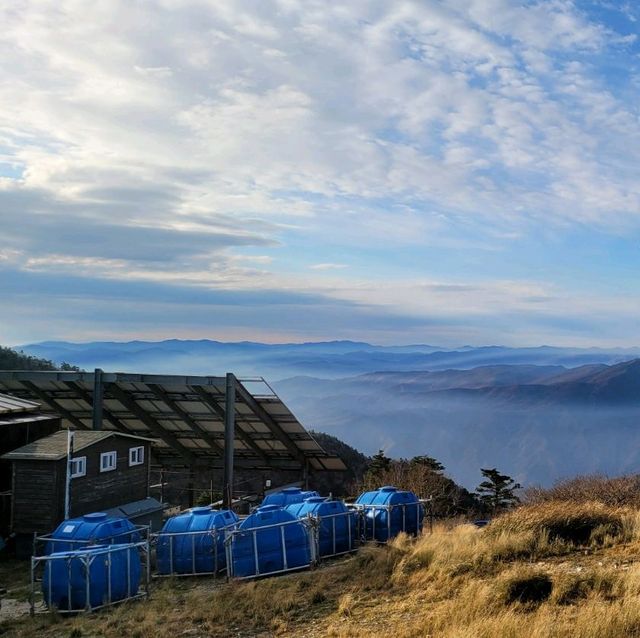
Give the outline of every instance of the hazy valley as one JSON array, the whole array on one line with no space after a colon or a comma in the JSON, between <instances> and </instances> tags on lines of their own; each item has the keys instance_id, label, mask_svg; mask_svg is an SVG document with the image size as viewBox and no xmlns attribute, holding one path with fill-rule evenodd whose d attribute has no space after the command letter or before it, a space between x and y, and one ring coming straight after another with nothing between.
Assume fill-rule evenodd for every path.
<instances>
[{"instance_id":1,"label":"hazy valley","mask_svg":"<svg viewBox=\"0 0 640 638\"><path fill-rule=\"evenodd\" d=\"M98 366L108 370L202 374L220 374L231 369L240 376L264 375L307 427L332 434L370 455L381 447L396 458L425 452L441 460L454 479L469 487L477 485L480 467L497 466L517 477L522 482L548 484L561 477L594 472L614 474L637 471L640 466L640 432L636 426L640 407L640 361L636 350L482 347L444 350L429 346L379 347L364 343L342 342L291 344L228 343L172 340L154 343L146 342L77 344L54 342L23 346L23 351L59 362L66 361L88 369Z\"/></svg>"}]
</instances>

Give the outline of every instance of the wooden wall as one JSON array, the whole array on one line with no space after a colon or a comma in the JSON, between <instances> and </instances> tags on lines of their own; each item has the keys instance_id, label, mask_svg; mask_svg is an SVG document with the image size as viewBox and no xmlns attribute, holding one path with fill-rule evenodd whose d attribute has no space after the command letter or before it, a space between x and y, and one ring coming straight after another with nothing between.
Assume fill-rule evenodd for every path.
<instances>
[{"instance_id":1,"label":"wooden wall","mask_svg":"<svg viewBox=\"0 0 640 638\"><path fill-rule=\"evenodd\" d=\"M13 470L12 528L15 533L49 532L57 525L64 513L64 501L60 499L60 485L64 483L65 461L13 461Z\"/></svg>"},{"instance_id":2,"label":"wooden wall","mask_svg":"<svg viewBox=\"0 0 640 638\"><path fill-rule=\"evenodd\" d=\"M0 456L50 434L60 429L60 417L52 417L51 419L39 421L15 423L3 423L0 427ZM0 491L4 491L11 490L12 475L11 462L9 461L0 460Z\"/></svg>"},{"instance_id":3,"label":"wooden wall","mask_svg":"<svg viewBox=\"0 0 640 638\"><path fill-rule=\"evenodd\" d=\"M149 444L122 437L112 437L74 453L75 457L86 456L86 476L71 479L70 492L70 517L77 517L90 512L100 511L148 497ZM66 458L59 461L21 460L13 461L13 483L12 528L15 533L50 533L64 518ZM100 454L109 451L117 451L117 464L115 470L100 473ZM145 457L143 464L129 467L129 448L144 445Z\"/></svg>"},{"instance_id":4,"label":"wooden wall","mask_svg":"<svg viewBox=\"0 0 640 638\"><path fill-rule=\"evenodd\" d=\"M86 476L71 479L71 516L75 517L90 512L99 511L148 497L149 445L135 440L122 437L112 437L76 453L75 456L87 456ZM100 454L109 451L117 451L117 465L115 470L100 473ZM129 467L129 449L140 445L145 446L145 458L143 464Z\"/></svg>"}]
</instances>

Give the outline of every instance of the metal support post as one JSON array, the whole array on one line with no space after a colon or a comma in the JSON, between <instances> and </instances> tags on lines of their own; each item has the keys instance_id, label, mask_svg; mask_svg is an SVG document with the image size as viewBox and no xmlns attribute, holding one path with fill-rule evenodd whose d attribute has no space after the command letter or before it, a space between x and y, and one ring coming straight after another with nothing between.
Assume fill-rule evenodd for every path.
<instances>
[{"instance_id":1,"label":"metal support post","mask_svg":"<svg viewBox=\"0 0 640 638\"><path fill-rule=\"evenodd\" d=\"M195 477L195 471L193 466L189 466L188 485L188 489L187 487L188 495L188 505L191 509L194 505L194 493L195 487L194 483Z\"/></svg>"},{"instance_id":2,"label":"metal support post","mask_svg":"<svg viewBox=\"0 0 640 638\"><path fill-rule=\"evenodd\" d=\"M227 373L226 378L225 403L225 431L224 464L223 499L223 507L227 509L232 509L233 497L233 483L234 473L233 469L234 461L235 419L235 405L236 383L235 376L231 373Z\"/></svg>"},{"instance_id":3,"label":"metal support post","mask_svg":"<svg viewBox=\"0 0 640 638\"><path fill-rule=\"evenodd\" d=\"M92 406L92 426L93 430L102 430L103 412L104 387L103 382L103 370L97 367L94 371L94 382Z\"/></svg>"}]
</instances>

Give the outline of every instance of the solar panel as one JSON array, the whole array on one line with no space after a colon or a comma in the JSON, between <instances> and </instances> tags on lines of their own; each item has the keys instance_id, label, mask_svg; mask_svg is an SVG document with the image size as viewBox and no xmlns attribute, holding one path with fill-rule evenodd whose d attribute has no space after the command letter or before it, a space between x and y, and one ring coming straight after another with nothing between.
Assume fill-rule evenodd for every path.
<instances>
[{"instance_id":1,"label":"solar panel","mask_svg":"<svg viewBox=\"0 0 640 638\"><path fill-rule=\"evenodd\" d=\"M224 451L226 377L162 375L98 372L102 381L102 428L149 437L155 439L154 454L161 465L222 467ZM249 469L270 468L295 469L307 467L317 470L346 470L345 464L337 457L328 455L297 419L263 378L236 379L234 456L237 467ZM94 415L93 404L95 373L79 372L0 371L0 391L13 396L40 402L43 412L52 412L61 416L64 425L79 429L92 429Z\"/></svg>"}]
</instances>

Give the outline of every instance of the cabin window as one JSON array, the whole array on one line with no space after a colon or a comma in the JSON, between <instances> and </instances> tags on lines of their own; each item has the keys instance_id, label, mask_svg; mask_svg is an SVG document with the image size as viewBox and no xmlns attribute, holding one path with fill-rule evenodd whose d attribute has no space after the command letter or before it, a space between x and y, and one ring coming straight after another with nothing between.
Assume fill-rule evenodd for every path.
<instances>
[{"instance_id":1,"label":"cabin window","mask_svg":"<svg viewBox=\"0 0 640 638\"><path fill-rule=\"evenodd\" d=\"M71 478L81 477L86 475L86 456L72 458L70 466Z\"/></svg>"},{"instance_id":2,"label":"cabin window","mask_svg":"<svg viewBox=\"0 0 640 638\"><path fill-rule=\"evenodd\" d=\"M110 452L105 452L100 455L100 471L103 472L114 470L116 469L117 454L115 450Z\"/></svg>"},{"instance_id":3,"label":"cabin window","mask_svg":"<svg viewBox=\"0 0 640 638\"><path fill-rule=\"evenodd\" d=\"M134 447L129 449L129 466L133 466L143 464L144 460L144 449L143 445L138 447Z\"/></svg>"}]
</instances>

